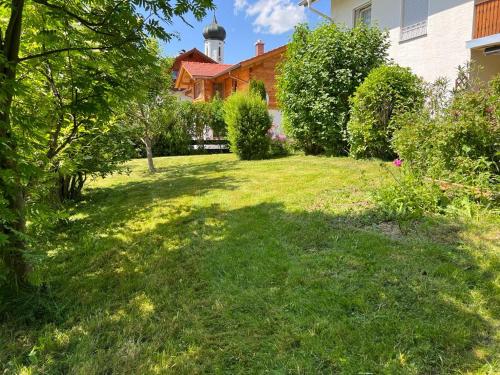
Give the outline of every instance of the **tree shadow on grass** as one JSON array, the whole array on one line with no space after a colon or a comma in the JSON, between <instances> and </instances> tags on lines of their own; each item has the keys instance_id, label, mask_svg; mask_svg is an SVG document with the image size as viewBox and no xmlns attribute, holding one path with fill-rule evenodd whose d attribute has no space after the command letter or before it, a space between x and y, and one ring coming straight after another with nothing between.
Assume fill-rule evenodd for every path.
<instances>
[{"instance_id":1,"label":"tree shadow on grass","mask_svg":"<svg viewBox=\"0 0 500 375\"><path fill-rule=\"evenodd\" d=\"M158 206L169 206L169 201L182 197L202 196L217 190L235 190L244 180L222 175L213 175L213 173L225 171L232 163L226 162L224 163L209 163L180 168L170 168L157 172L154 180L133 182L107 188L94 188L86 195L86 199L73 207L72 213L78 213L78 226L85 230L89 227L110 228L118 228L131 219L137 217L142 213L149 211Z\"/></svg>"},{"instance_id":2,"label":"tree shadow on grass","mask_svg":"<svg viewBox=\"0 0 500 375\"><path fill-rule=\"evenodd\" d=\"M240 163L238 160L226 161L221 161L219 160L214 162L202 163L197 164L190 162L185 164L181 164L171 165L167 167L160 167L156 168L156 173L167 177L191 176L208 175L206 174L226 172L225 171L238 169ZM144 171L144 175L150 175L150 173Z\"/></svg>"},{"instance_id":3,"label":"tree shadow on grass","mask_svg":"<svg viewBox=\"0 0 500 375\"><path fill-rule=\"evenodd\" d=\"M495 282L499 258L483 258L462 244L435 244L426 239L393 238L375 231L349 224L373 220L374 212L338 215L321 212L288 211L283 205L265 203L227 211L216 205L198 208L179 207L163 221L137 232L124 228L107 231L118 222L109 216L116 202L98 198L85 210L88 214L85 231L60 234L62 243L49 262L53 302L58 310L58 318L41 324L20 325L14 316L1 329L12 342L0 352L0 361L14 367L21 364L50 373L252 373L274 372L293 373L385 373L444 374L477 370L496 361L495 331L500 317L499 289ZM132 208L127 208L128 220L134 217ZM98 206L109 205L106 210L92 210ZM187 190L186 195L204 190ZM220 188L232 185L221 181ZM142 184L125 189L141 189ZM109 219L110 227L101 226Z\"/></svg>"}]
</instances>

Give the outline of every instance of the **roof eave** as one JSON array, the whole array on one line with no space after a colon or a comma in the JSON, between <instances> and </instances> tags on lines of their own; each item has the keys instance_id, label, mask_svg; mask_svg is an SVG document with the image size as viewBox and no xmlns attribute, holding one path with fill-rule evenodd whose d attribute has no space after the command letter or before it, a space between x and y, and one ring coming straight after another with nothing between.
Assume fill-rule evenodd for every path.
<instances>
[{"instance_id":1,"label":"roof eave","mask_svg":"<svg viewBox=\"0 0 500 375\"><path fill-rule=\"evenodd\" d=\"M240 65L242 64L236 64L219 73L212 77L215 78L213 79L223 76L225 74L229 73L234 70L242 66Z\"/></svg>"}]
</instances>

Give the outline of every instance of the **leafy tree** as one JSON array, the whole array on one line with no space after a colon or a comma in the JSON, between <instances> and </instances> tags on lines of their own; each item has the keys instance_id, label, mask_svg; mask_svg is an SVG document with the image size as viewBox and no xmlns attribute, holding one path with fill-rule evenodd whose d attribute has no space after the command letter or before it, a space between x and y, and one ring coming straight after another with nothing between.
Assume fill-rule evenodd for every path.
<instances>
[{"instance_id":1,"label":"leafy tree","mask_svg":"<svg viewBox=\"0 0 500 375\"><path fill-rule=\"evenodd\" d=\"M312 31L305 25L300 25L296 28L291 42L288 46L284 62L279 66L278 87L278 97L284 116L287 132L307 154L317 154L325 152L337 155L347 154L346 128L349 117L349 98L363 81L372 69L380 65L386 60L388 44L387 35L378 29L359 25L351 30L329 23L323 25Z\"/></svg>"},{"instance_id":2,"label":"leafy tree","mask_svg":"<svg viewBox=\"0 0 500 375\"><path fill-rule=\"evenodd\" d=\"M26 227L25 213L26 201L26 171L33 167L29 159L23 159L21 146L27 139L30 129L19 128L24 122L13 124L12 109L15 98L23 97L23 77L19 74L20 66L34 60L64 53L71 55L77 52L96 51L95 58L100 60L109 53L115 53L128 57L132 66L134 58L142 54L147 40L151 37L168 40L173 36L159 23L160 18L167 24L175 17L191 12L200 20L205 14L206 10L213 7L213 0L178 0L174 2L157 0L82 0L69 2L65 0L0 0L0 17L2 24L0 36L0 185L2 210L5 214L0 221L1 258L14 274L18 282L25 282L29 271L29 267L23 256L25 247L24 235ZM114 74L119 75L123 73L117 70Z\"/></svg>"},{"instance_id":3,"label":"leafy tree","mask_svg":"<svg viewBox=\"0 0 500 375\"><path fill-rule=\"evenodd\" d=\"M384 65L372 70L366 79L357 89L351 100L351 116L348 126L350 153L355 158L370 157L376 157L387 159L396 157L391 147L391 141L396 125L394 118L399 114L421 110L424 104L424 88L423 81L417 76L412 73L410 69L394 65Z\"/></svg>"},{"instance_id":4,"label":"leafy tree","mask_svg":"<svg viewBox=\"0 0 500 375\"><path fill-rule=\"evenodd\" d=\"M172 81L170 73L171 60L160 58L158 42L151 41L148 48L150 54L148 60L137 69L134 81L134 93L126 105L125 117L130 125L137 131L139 138L145 147L149 170L152 174L156 171L154 166L153 155L153 146L155 141L165 129L165 126L173 116L173 106L176 99L170 92L172 85Z\"/></svg>"},{"instance_id":5,"label":"leafy tree","mask_svg":"<svg viewBox=\"0 0 500 375\"><path fill-rule=\"evenodd\" d=\"M29 127L30 134L38 138L25 138L22 155L27 163L38 165L37 175L32 175L29 179L30 186L37 186L42 180L52 179L53 188L51 196L61 202L65 200L78 198L88 175L103 175L114 172L122 158L116 158L117 155L131 155L127 132L118 131L119 124L112 120L113 108L128 97L132 87L126 76L130 73L129 59L111 51L102 57L99 52L87 50L61 54L48 55L20 66L19 72L24 78L26 90L30 95L19 95L14 102L12 113L15 123L25 129ZM35 14L26 25L38 21ZM127 74L115 75L117 69ZM32 202L31 192L25 192ZM113 138L106 139L107 134L113 134ZM50 40L45 40L46 45L50 45ZM30 127L30 122L37 125ZM86 151L93 149L92 154Z\"/></svg>"}]
</instances>

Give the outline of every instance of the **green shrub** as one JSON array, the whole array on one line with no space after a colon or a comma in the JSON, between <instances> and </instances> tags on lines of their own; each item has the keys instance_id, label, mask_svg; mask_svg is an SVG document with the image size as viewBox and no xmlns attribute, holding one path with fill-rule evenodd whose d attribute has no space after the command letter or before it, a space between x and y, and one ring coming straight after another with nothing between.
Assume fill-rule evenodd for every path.
<instances>
[{"instance_id":1,"label":"green shrub","mask_svg":"<svg viewBox=\"0 0 500 375\"><path fill-rule=\"evenodd\" d=\"M498 178L499 170L500 120L500 75L486 87L474 90L463 91L456 95L442 115L434 116L427 111L420 113L402 115L395 120L399 123L399 129L394 132L393 146L398 155L408 163L416 173L435 179L440 179L452 182L481 187L485 187Z\"/></svg>"},{"instance_id":2,"label":"green shrub","mask_svg":"<svg viewBox=\"0 0 500 375\"><path fill-rule=\"evenodd\" d=\"M174 116L175 120L170 133L173 139L181 142L187 139L191 145L192 140L197 140L199 152L204 150L204 138L208 126L210 126L213 118L212 113L212 108L211 103L203 102L178 101Z\"/></svg>"},{"instance_id":3,"label":"green shrub","mask_svg":"<svg viewBox=\"0 0 500 375\"><path fill-rule=\"evenodd\" d=\"M386 216L391 219L401 219L405 220L414 219L420 217L427 212L438 212L442 210L447 199L437 184L430 181L423 180L416 176L405 166L401 170L397 175L394 175L395 181L392 183L384 186L377 191L375 195L375 200Z\"/></svg>"},{"instance_id":4,"label":"green shrub","mask_svg":"<svg viewBox=\"0 0 500 375\"><path fill-rule=\"evenodd\" d=\"M238 92L230 96L226 101L224 107L224 119L228 126L228 137L232 151L237 154L240 159L247 160L263 159L268 156L270 139L268 132L272 125L272 120L268 112L267 105L260 97L254 94Z\"/></svg>"},{"instance_id":5,"label":"green shrub","mask_svg":"<svg viewBox=\"0 0 500 375\"><path fill-rule=\"evenodd\" d=\"M209 121L209 125L213 132L214 136L222 138L226 136L227 132L227 125L224 120L224 102L217 93L210 104L211 108L211 117Z\"/></svg>"},{"instance_id":6,"label":"green shrub","mask_svg":"<svg viewBox=\"0 0 500 375\"><path fill-rule=\"evenodd\" d=\"M249 92L257 95L263 99L265 101L267 101L267 95L264 81L252 79L249 84Z\"/></svg>"},{"instance_id":7,"label":"green shrub","mask_svg":"<svg viewBox=\"0 0 500 375\"><path fill-rule=\"evenodd\" d=\"M397 114L408 112L414 112L422 109L424 102L424 89L422 80L411 72L410 69L394 65L386 65L373 69L351 99L351 116L348 126L348 131L351 156L357 158L376 157L386 159L394 158L395 154L391 147L391 141L396 124L393 120Z\"/></svg>"},{"instance_id":8,"label":"green shrub","mask_svg":"<svg viewBox=\"0 0 500 375\"><path fill-rule=\"evenodd\" d=\"M346 128L349 117L349 98L372 70L386 61L388 42L386 34L377 28L370 28L362 25L349 29L328 23L326 23L312 31L305 25L299 25L296 29L291 42L288 46L285 58L279 69L277 92L286 125L287 134L308 154L328 153L343 156L348 150L346 135Z\"/></svg>"},{"instance_id":9,"label":"green shrub","mask_svg":"<svg viewBox=\"0 0 500 375\"><path fill-rule=\"evenodd\" d=\"M421 215L425 212L438 212L473 205L493 206L498 203L500 175L498 149L500 141L500 75L486 87L456 91L447 108L436 110L434 94L426 99L427 107L421 112L401 114L394 119L398 124L393 137L393 147L403 161L402 178L397 178L393 185L383 188L377 195L380 206L384 211L399 217L412 217Z\"/></svg>"}]
</instances>

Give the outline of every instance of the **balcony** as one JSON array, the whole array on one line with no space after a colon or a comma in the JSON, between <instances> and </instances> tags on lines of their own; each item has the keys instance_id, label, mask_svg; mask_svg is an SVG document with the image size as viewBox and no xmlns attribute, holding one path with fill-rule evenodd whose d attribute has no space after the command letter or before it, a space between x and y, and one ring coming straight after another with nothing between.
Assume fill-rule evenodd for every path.
<instances>
[{"instance_id":1,"label":"balcony","mask_svg":"<svg viewBox=\"0 0 500 375\"><path fill-rule=\"evenodd\" d=\"M467 42L467 47L471 49L483 49L487 53L497 54L500 53L500 0L477 0L475 6L474 26L473 33L473 39Z\"/></svg>"},{"instance_id":2,"label":"balcony","mask_svg":"<svg viewBox=\"0 0 500 375\"><path fill-rule=\"evenodd\" d=\"M500 0L484 0L482 1L477 1L475 7L475 15L474 30L473 35L474 39L484 38L485 37L500 33Z\"/></svg>"}]
</instances>

